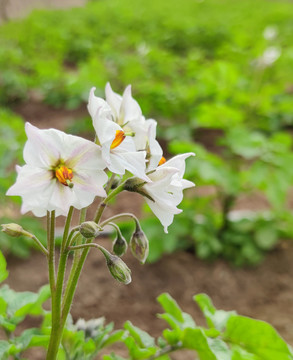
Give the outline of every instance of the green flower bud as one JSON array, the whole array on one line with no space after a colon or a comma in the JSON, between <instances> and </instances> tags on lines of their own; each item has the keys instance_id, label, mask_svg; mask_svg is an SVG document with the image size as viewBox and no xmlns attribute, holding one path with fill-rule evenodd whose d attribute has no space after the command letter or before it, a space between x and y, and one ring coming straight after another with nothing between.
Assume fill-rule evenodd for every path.
<instances>
[{"instance_id":1,"label":"green flower bud","mask_svg":"<svg viewBox=\"0 0 293 360\"><path fill-rule=\"evenodd\" d=\"M2 232L3 232L13 237L27 236L31 238L34 236L30 233L26 231L19 225L14 223L9 223L11 224L2 224Z\"/></svg>"},{"instance_id":2,"label":"green flower bud","mask_svg":"<svg viewBox=\"0 0 293 360\"><path fill-rule=\"evenodd\" d=\"M133 255L136 258L143 264L146 260L148 256L149 250L149 243L147 238L145 234L141 229L138 225L135 231L132 235L130 242L130 248Z\"/></svg>"},{"instance_id":3,"label":"green flower bud","mask_svg":"<svg viewBox=\"0 0 293 360\"><path fill-rule=\"evenodd\" d=\"M118 256L122 256L126 251L128 246L126 241L124 237L123 237L121 233L117 233L117 237L114 242L113 245L113 250L114 254Z\"/></svg>"},{"instance_id":4,"label":"green flower bud","mask_svg":"<svg viewBox=\"0 0 293 360\"><path fill-rule=\"evenodd\" d=\"M83 237L88 238L93 238L97 237L101 229L94 221L89 221L82 223L80 226L79 231Z\"/></svg>"},{"instance_id":5,"label":"green flower bud","mask_svg":"<svg viewBox=\"0 0 293 360\"><path fill-rule=\"evenodd\" d=\"M131 281L131 271L121 258L115 255L109 254L106 259L109 270L113 277L120 282L126 284L126 285L130 283Z\"/></svg>"}]
</instances>

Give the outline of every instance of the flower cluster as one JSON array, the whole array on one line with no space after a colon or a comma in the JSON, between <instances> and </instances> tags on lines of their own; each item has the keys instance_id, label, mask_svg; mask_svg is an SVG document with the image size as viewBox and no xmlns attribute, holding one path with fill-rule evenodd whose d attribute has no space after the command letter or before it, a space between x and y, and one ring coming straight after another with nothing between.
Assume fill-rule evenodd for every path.
<instances>
[{"instance_id":1,"label":"flower cluster","mask_svg":"<svg viewBox=\"0 0 293 360\"><path fill-rule=\"evenodd\" d=\"M17 179L15 184L8 190L7 195L15 195L23 197L21 213L31 211L37 216L44 216L49 211L55 210L56 215L66 215L70 206L79 209L89 206L94 200L96 196L106 197L104 186L108 180L107 171L122 178L127 172L133 175L132 180L133 188L125 190L136 191L145 196L146 201L163 226L166 233L168 226L172 223L174 215L182 211L177 208L183 197L183 190L194 185L192 182L183 179L185 168L185 158L195 154L191 153L179 155L167 161L163 156L163 151L156 138L156 121L152 119L147 119L143 116L140 106L133 98L131 92L131 86L127 86L122 96L114 92L108 82L105 89L106 100L95 96L95 88L91 89L89 97L88 108L96 134L94 142L53 129L41 130L26 122L25 128L28 139L25 146L23 154L25 165L21 167L17 166Z\"/></svg>"}]
</instances>

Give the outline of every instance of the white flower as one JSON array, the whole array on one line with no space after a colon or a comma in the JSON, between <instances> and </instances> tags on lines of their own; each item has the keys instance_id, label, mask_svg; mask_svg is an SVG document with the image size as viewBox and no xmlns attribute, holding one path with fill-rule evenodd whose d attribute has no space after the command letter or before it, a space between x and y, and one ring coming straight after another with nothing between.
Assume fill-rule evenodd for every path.
<instances>
[{"instance_id":1,"label":"white flower","mask_svg":"<svg viewBox=\"0 0 293 360\"><path fill-rule=\"evenodd\" d=\"M67 215L70 206L80 209L85 207L91 204L96 196L106 197L106 193L103 187L107 180L107 176L103 170L106 166L102 159L100 147L92 142L76 136L68 135L55 129L41 130L33 126L29 123L26 123L25 128L28 139L24 147L23 156L26 163L23 167L17 167L18 176L15 184L7 191L7 195L14 195L21 196L23 201L21 212L24 213L31 211L37 216L45 216L47 211L56 210L56 215Z\"/></svg>"},{"instance_id":2,"label":"white flower","mask_svg":"<svg viewBox=\"0 0 293 360\"><path fill-rule=\"evenodd\" d=\"M127 135L126 130L116 122L112 120L116 117L116 112L115 108L111 108L106 101L94 95L95 88L92 88L90 92L88 107L89 112L92 118L98 141L102 148L102 156L109 170L119 175L123 175L127 169L136 176L146 181L150 181L148 177L145 174L146 165L145 161L146 151L137 151L132 137ZM124 112L129 114L132 112L125 109ZM129 120L131 118L126 116Z\"/></svg>"},{"instance_id":3,"label":"white flower","mask_svg":"<svg viewBox=\"0 0 293 360\"><path fill-rule=\"evenodd\" d=\"M164 227L164 230L167 234L167 228L173 221L174 215L183 211L177 208L177 207L183 198L183 190L194 186L193 182L183 179L185 168L185 159L190 156L194 156L194 153L187 153L176 156L163 164L157 167L155 171L151 172L148 176L153 182L144 184L140 192L145 192L151 199L145 197L146 201L155 215L156 215Z\"/></svg>"}]
</instances>

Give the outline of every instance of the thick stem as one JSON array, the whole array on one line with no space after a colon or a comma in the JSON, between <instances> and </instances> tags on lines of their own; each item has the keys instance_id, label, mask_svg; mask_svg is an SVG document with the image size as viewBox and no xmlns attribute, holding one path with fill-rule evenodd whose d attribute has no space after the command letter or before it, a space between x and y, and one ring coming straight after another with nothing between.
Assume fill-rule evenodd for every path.
<instances>
[{"instance_id":1,"label":"thick stem","mask_svg":"<svg viewBox=\"0 0 293 360\"><path fill-rule=\"evenodd\" d=\"M58 320L56 317L55 305L56 297L56 290L55 267L55 211L51 212L50 220L47 220L47 224L49 225L48 248L48 259L49 279L51 291L51 304L52 308L51 331L50 340L46 360L55 360L57 355L59 344L59 340L60 336L58 330Z\"/></svg>"},{"instance_id":2,"label":"thick stem","mask_svg":"<svg viewBox=\"0 0 293 360\"><path fill-rule=\"evenodd\" d=\"M73 275L71 280L69 284L66 292L64 296L63 306L62 310L61 319L61 324L62 328L65 325L68 314L69 313L75 292L78 280L84 264L86 258L90 249L89 247L86 248L84 248L77 264L78 265L73 268L72 268L71 272ZM89 243L93 240L88 238L87 243ZM79 245L82 246L84 245Z\"/></svg>"},{"instance_id":3,"label":"thick stem","mask_svg":"<svg viewBox=\"0 0 293 360\"><path fill-rule=\"evenodd\" d=\"M124 190L124 183L122 183L122 184L112 191L100 204L97 210L94 220L97 223L99 223L102 215L108 202L118 194Z\"/></svg>"}]
</instances>

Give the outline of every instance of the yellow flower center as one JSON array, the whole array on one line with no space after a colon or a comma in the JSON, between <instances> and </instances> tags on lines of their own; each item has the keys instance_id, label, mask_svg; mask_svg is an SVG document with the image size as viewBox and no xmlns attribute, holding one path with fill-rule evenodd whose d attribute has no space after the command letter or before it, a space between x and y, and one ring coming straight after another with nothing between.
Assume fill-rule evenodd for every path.
<instances>
[{"instance_id":1,"label":"yellow flower center","mask_svg":"<svg viewBox=\"0 0 293 360\"><path fill-rule=\"evenodd\" d=\"M163 156L162 156L158 164L158 166L159 166L165 163L166 161L165 157Z\"/></svg>"},{"instance_id":2,"label":"yellow flower center","mask_svg":"<svg viewBox=\"0 0 293 360\"><path fill-rule=\"evenodd\" d=\"M65 166L63 165L59 165L55 170L55 176L60 183L71 188L73 187L73 183L71 182L73 177L73 173L72 169L68 168Z\"/></svg>"},{"instance_id":3,"label":"yellow flower center","mask_svg":"<svg viewBox=\"0 0 293 360\"><path fill-rule=\"evenodd\" d=\"M125 138L126 136L124 132L125 131L120 130L116 130L116 134L114 139L110 147L112 149L113 149L119 146Z\"/></svg>"}]
</instances>

